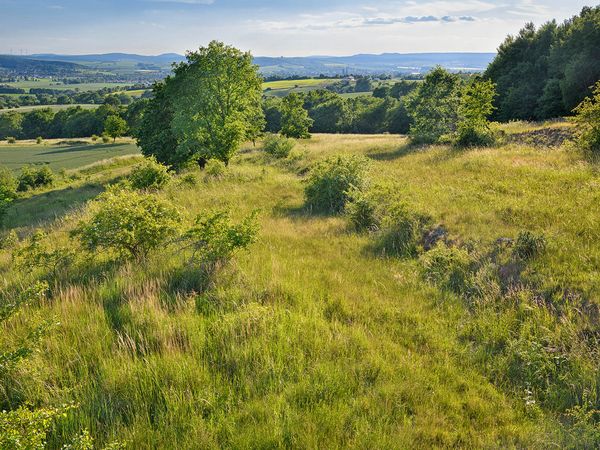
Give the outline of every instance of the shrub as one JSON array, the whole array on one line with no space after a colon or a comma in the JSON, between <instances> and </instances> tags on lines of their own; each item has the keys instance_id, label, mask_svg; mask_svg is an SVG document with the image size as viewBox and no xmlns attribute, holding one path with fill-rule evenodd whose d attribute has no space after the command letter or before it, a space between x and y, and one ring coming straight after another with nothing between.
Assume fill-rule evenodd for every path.
<instances>
[{"instance_id":1,"label":"shrub","mask_svg":"<svg viewBox=\"0 0 600 450\"><path fill-rule=\"evenodd\" d=\"M15 144L16 142L16 138L14 137L8 137L6 138L9 145L10 144Z\"/></svg>"},{"instance_id":2,"label":"shrub","mask_svg":"<svg viewBox=\"0 0 600 450\"><path fill-rule=\"evenodd\" d=\"M26 191L28 190L51 185L54 181L54 174L48 166L44 166L37 168L29 166L25 166L21 171L21 173L18 178L18 182L17 191Z\"/></svg>"},{"instance_id":3,"label":"shrub","mask_svg":"<svg viewBox=\"0 0 600 450\"><path fill-rule=\"evenodd\" d=\"M203 213L196 218L195 225L183 235L182 240L185 244L185 248L192 250L190 263L201 267L204 273L211 273L228 262L238 250L245 249L256 240L258 229L255 211L250 215L237 224L233 223L228 210Z\"/></svg>"},{"instance_id":4,"label":"shrub","mask_svg":"<svg viewBox=\"0 0 600 450\"><path fill-rule=\"evenodd\" d=\"M96 142L99 138L98 136L94 134L94 135L91 136L91 138L92 142Z\"/></svg>"},{"instance_id":5,"label":"shrub","mask_svg":"<svg viewBox=\"0 0 600 450\"><path fill-rule=\"evenodd\" d=\"M32 235L27 244L15 252L15 257L18 267L23 270L31 270L36 268L40 268L48 271L54 279L62 269L63 271L72 261L75 255L72 250L65 248L54 248L50 244L47 234L42 231L38 231Z\"/></svg>"},{"instance_id":6,"label":"shrub","mask_svg":"<svg viewBox=\"0 0 600 450\"><path fill-rule=\"evenodd\" d=\"M153 156L145 159L143 162L135 166L128 178L131 185L134 189L150 189L157 190L163 188L169 181L171 177L167 167L157 162Z\"/></svg>"},{"instance_id":7,"label":"shrub","mask_svg":"<svg viewBox=\"0 0 600 450\"><path fill-rule=\"evenodd\" d=\"M180 215L174 207L154 195L133 191L110 188L91 203L90 208L91 218L86 221L81 221L72 232L73 236L79 238L84 248L93 252L101 248L116 252L120 257L139 259L144 257L152 250L165 243L168 239L176 234L180 220Z\"/></svg>"},{"instance_id":8,"label":"shrub","mask_svg":"<svg viewBox=\"0 0 600 450\"><path fill-rule=\"evenodd\" d=\"M430 251L422 255L420 260L422 265L423 275L426 280L437 285L442 288L458 294L466 294L470 289L471 268L473 264L473 260L467 251L456 247L449 247L441 243Z\"/></svg>"},{"instance_id":9,"label":"shrub","mask_svg":"<svg viewBox=\"0 0 600 450\"><path fill-rule=\"evenodd\" d=\"M207 162L205 166L205 171L206 175L214 178L218 178L223 176L226 172L227 168L225 164L220 160L214 158L210 158Z\"/></svg>"},{"instance_id":10,"label":"shrub","mask_svg":"<svg viewBox=\"0 0 600 450\"><path fill-rule=\"evenodd\" d=\"M320 212L338 213L343 210L348 200L351 189L363 189L366 184L366 175L370 164L365 157L337 155L329 158L316 164L310 172L306 181L305 192L306 205L313 210Z\"/></svg>"},{"instance_id":11,"label":"shrub","mask_svg":"<svg viewBox=\"0 0 600 450\"><path fill-rule=\"evenodd\" d=\"M577 135L576 140L577 146L587 153L596 155L600 153L600 81L595 85L591 96L584 99L574 110L575 116L573 120L577 125Z\"/></svg>"},{"instance_id":12,"label":"shrub","mask_svg":"<svg viewBox=\"0 0 600 450\"><path fill-rule=\"evenodd\" d=\"M387 206L397 200L398 196L398 191L395 186L384 184L378 184L366 190L360 190L353 187L349 192L349 200L345 207L346 213L352 227L357 231L376 231L380 229L383 218L388 212Z\"/></svg>"},{"instance_id":13,"label":"shrub","mask_svg":"<svg viewBox=\"0 0 600 450\"><path fill-rule=\"evenodd\" d=\"M18 183L16 179L10 170L4 167L0 167L0 221L4 216L8 208L15 198L17 189Z\"/></svg>"},{"instance_id":14,"label":"shrub","mask_svg":"<svg viewBox=\"0 0 600 450\"><path fill-rule=\"evenodd\" d=\"M547 243L545 237L541 234L536 234L529 231L521 231L517 237L513 251L515 256L523 260L530 260L540 255L545 251Z\"/></svg>"},{"instance_id":15,"label":"shrub","mask_svg":"<svg viewBox=\"0 0 600 450\"><path fill-rule=\"evenodd\" d=\"M40 136L39 135L36 139L36 144L42 144L43 140L44 139Z\"/></svg>"},{"instance_id":16,"label":"shrub","mask_svg":"<svg viewBox=\"0 0 600 450\"><path fill-rule=\"evenodd\" d=\"M108 135L104 134L102 136L102 142L106 144L109 143L110 143L110 139L111 139Z\"/></svg>"},{"instance_id":17,"label":"shrub","mask_svg":"<svg viewBox=\"0 0 600 450\"><path fill-rule=\"evenodd\" d=\"M276 158L287 158L290 154L295 145L295 140L283 136L273 135L268 135L264 141L263 148L266 153Z\"/></svg>"},{"instance_id":18,"label":"shrub","mask_svg":"<svg viewBox=\"0 0 600 450\"><path fill-rule=\"evenodd\" d=\"M381 221L381 233L376 244L376 249L387 255L394 255L408 257L412 257L417 255L419 250L419 246L422 240L426 226L430 223L431 219L427 216L414 212L401 202L396 202L390 206L388 211Z\"/></svg>"}]
</instances>

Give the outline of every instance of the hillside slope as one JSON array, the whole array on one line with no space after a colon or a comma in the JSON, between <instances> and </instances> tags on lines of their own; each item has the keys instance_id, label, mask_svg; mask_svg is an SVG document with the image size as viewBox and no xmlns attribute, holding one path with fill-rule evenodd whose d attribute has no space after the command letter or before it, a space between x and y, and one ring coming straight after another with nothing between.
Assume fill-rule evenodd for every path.
<instances>
[{"instance_id":1,"label":"hillside slope","mask_svg":"<svg viewBox=\"0 0 600 450\"><path fill-rule=\"evenodd\" d=\"M598 230L600 177L596 169L565 150L513 144L483 150L457 151L447 147L408 147L404 138L395 136L318 135L298 146L292 158L276 162L249 146L232 162L228 176L215 179L195 171L180 176L159 195L174 203L190 218L202 210L229 207L238 218L259 207L261 229L259 242L227 268L209 289L198 294L184 289L183 257L175 246L156 252L143 264L111 264L101 257L84 262L84 272L62 274L52 288L51 299L29 311L41 317L56 317L61 324L43 340L43 350L21 372L22 396L35 404L77 403L80 407L61 422L49 439L54 448L63 443L63 436L86 428L103 443L118 438L137 448L423 448L440 447L469 448L552 447L586 442L587 434L565 433L558 418L569 409L569 398L548 399L548 386L522 383L540 380L540 372L513 375L511 357L519 355L522 366L546 370L528 343L548 345L551 334L542 335L526 318L547 312L545 305L521 302L515 310L472 304L423 280L418 259L383 257L371 251L371 236L352 231L344 217L313 215L303 209L303 175L313 162L337 153L366 155L371 161L373 182L391 182L411 208L428 214L448 229L454 240L468 242L483 253L500 238L514 238L521 229L544 233L549 241L547 253L528 267L522 279L543 279L540 289L567 286L597 304L600 249ZM34 192L16 203L6 225L25 236L34 229L23 220L29 213L31 222L50 231L53 245L70 245L68 233L78 218L86 215L81 203L129 170L127 161L117 166L101 166L49 192ZM1 257L5 290L32 279L13 267L10 251L4 250ZM559 376L569 375L574 397L580 395L589 372L560 368ZM54 215L39 206L47 196L63 202ZM549 372L544 380L558 393L561 386Z\"/></svg>"}]
</instances>

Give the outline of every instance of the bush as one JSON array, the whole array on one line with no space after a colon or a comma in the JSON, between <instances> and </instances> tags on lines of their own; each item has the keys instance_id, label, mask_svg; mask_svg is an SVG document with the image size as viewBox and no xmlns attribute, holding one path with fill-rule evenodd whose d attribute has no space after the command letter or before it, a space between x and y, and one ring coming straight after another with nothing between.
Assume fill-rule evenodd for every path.
<instances>
[{"instance_id":1,"label":"bush","mask_svg":"<svg viewBox=\"0 0 600 450\"><path fill-rule=\"evenodd\" d=\"M163 188L168 183L171 178L167 167L157 162L153 156L145 159L143 162L135 166L128 178L131 185L134 189L148 189L157 190Z\"/></svg>"},{"instance_id":2,"label":"bush","mask_svg":"<svg viewBox=\"0 0 600 450\"><path fill-rule=\"evenodd\" d=\"M17 189L18 183L16 179L10 170L4 167L0 167L0 221L4 216L8 208L15 198Z\"/></svg>"},{"instance_id":3,"label":"bush","mask_svg":"<svg viewBox=\"0 0 600 450\"><path fill-rule=\"evenodd\" d=\"M220 160L214 158L210 158L207 162L205 166L205 172L208 176L216 178L222 177L226 172L227 168L225 164Z\"/></svg>"},{"instance_id":4,"label":"bush","mask_svg":"<svg viewBox=\"0 0 600 450\"><path fill-rule=\"evenodd\" d=\"M40 136L39 135L36 139L36 144L42 144L43 140L44 139Z\"/></svg>"},{"instance_id":5,"label":"bush","mask_svg":"<svg viewBox=\"0 0 600 450\"><path fill-rule=\"evenodd\" d=\"M263 146L264 151L268 154L276 158L287 158L294 147L296 143L293 139L282 136L274 135L270 135L265 138Z\"/></svg>"},{"instance_id":6,"label":"bush","mask_svg":"<svg viewBox=\"0 0 600 450\"><path fill-rule=\"evenodd\" d=\"M467 251L454 247L449 247L441 243L430 251L421 256L421 263L424 278L428 281L437 285L442 288L458 294L465 294L469 292L470 288L471 268L472 270L473 260Z\"/></svg>"},{"instance_id":7,"label":"bush","mask_svg":"<svg viewBox=\"0 0 600 450\"><path fill-rule=\"evenodd\" d=\"M15 144L16 142L16 138L14 137L8 137L6 138L9 145L10 144Z\"/></svg>"},{"instance_id":8,"label":"bush","mask_svg":"<svg viewBox=\"0 0 600 450\"><path fill-rule=\"evenodd\" d=\"M517 237L513 251L516 257L522 260L529 260L538 256L544 252L546 248L546 238L541 234L536 234L529 231L521 231Z\"/></svg>"},{"instance_id":9,"label":"bush","mask_svg":"<svg viewBox=\"0 0 600 450\"><path fill-rule=\"evenodd\" d=\"M369 162L365 157L337 155L329 158L316 164L312 169L306 181L305 192L306 206L313 210L320 212L338 213L343 210L350 197L350 191L354 189L362 190L366 183L366 176L369 166Z\"/></svg>"},{"instance_id":10,"label":"bush","mask_svg":"<svg viewBox=\"0 0 600 450\"><path fill-rule=\"evenodd\" d=\"M17 190L21 192L37 188L51 185L54 181L54 174L48 166L44 166L37 168L30 166L25 166L21 171L21 173L18 178L18 183Z\"/></svg>"},{"instance_id":11,"label":"bush","mask_svg":"<svg viewBox=\"0 0 600 450\"><path fill-rule=\"evenodd\" d=\"M103 134L102 137L102 142L106 144L109 143L110 143L110 139L112 139L107 135Z\"/></svg>"},{"instance_id":12,"label":"bush","mask_svg":"<svg viewBox=\"0 0 600 450\"><path fill-rule=\"evenodd\" d=\"M600 80L594 87L592 95L584 99L574 110L575 116L573 120L577 125L577 135L576 140L577 146L587 153L595 155L600 154Z\"/></svg>"},{"instance_id":13,"label":"bush","mask_svg":"<svg viewBox=\"0 0 600 450\"><path fill-rule=\"evenodd\" d=\"M180 221L180 214L174 207L154 195L133 191L110 188L90 204L90 210L91 218L86 221L81 221L73 231L72 235L79 238L83 246L89 251L94 252L101 248L116 252L120 257L140 259L146 256L148 252L162 245L171 237L176 235Z\"/></svg>"},{"instance_id":14,"label":"bush","mask_svg":"<svg viewBox=\"0 0 600 450\"><path fill-rule=\"evenodd\" d=\"M214 212L205 212L197 217L194 226L183 235L184 249L191 249L190 265L199 267L203 275L210 277L216 270L228 263L237 251L245 249L257 240L258 226L256 219L256 211L237 224L233 223L228 209Z\"/></svg>"},{"instance_id":15,"label":"bush","mask_svg":"<svg viewBox=\"0 0 600 450\"><path fill-rule=\"evenodd\" d=\"M65 248L54 248L50 244L48 237L45 232L39 231L32 235L27 244L15 252L15 257L18 267L24 271L40 268L50 272L51 276L55 278L61 270L67 268L74 258L75 254L72 250Z\"/></svg>"},{"instance_id":16,"label":"bush","mask_svg":"<svg viewBox=\"0 0 600 450\"><path fill-rule=\"evenodd\" d=\"M406 257L413 257L417 255L426 227L432 221L429 217L410 210L407 206L400 202L396 202L390 206L388 211L381 221L381 233L376 244L376 249L386 255L394 255Z\"/></svg>"},{"instance_id":17,"label":"bush","mask_svg":"<svg viewBox=\"0 0 600 450\"><path fill-rule=\"evenodd\" d=\"M91 138L92 142L96 142L99 138L98 136L94 134L94 135L91 136Z\"/></svg>"},{"instance_id":18,"label":"bush","mask_svg":"<svg viewBox=\"0 0 600 450\"><path fill-rule=\"evenodd\" d=\"M496 95L495 86L491 81L483 81L477 77L463 89L460 101L459 112L459 121L455 140L455 144L461 147L486 146L492 145L495 141L494 134L490 128L488 118L494 110L493 101Z\"/></svg>"},{"instance_id":19,"label":"bush","mask_svg":"<svg viewBox=\"0 0 600 450\"><path fill-rule=\"evenodd\" d=\"M380 229L384 217L388 212L387 206L394 203L398 197L398 191L395 186L383 184L379 184L371 187L367 190L361 190L354 188L349 191L349 200L345 208L346 213L352 227L357 231L376 231Z\"/></svg>"}]
</instances>

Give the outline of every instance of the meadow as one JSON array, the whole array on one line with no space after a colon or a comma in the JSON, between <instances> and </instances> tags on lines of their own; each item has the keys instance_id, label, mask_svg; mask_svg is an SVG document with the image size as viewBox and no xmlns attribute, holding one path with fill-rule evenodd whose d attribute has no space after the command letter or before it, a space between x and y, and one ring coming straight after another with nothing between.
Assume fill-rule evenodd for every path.
<instances>
[{"instance_id":1,"label":"meadow","mask_svg":"<svg viewBox=\"0 0 600 450\"><path fill-rule=\"evenodd\" d=\"M44 109L48 108L54 111L58 111L75 107L80 107L83 109L95 109L99 107L99 105L89 104L69 104L65 105L44 105L24 106L17 108L12 108L0 109L0 114L2 114L13 111L17 111L23 113L30 112L39 109Z\"/></svg>"},{"instance_id":2,"label":"meadow","mask_svg":"<svg viewBox=\"0 0 600 450\"><path fill-rule=\"evenodd\" d=\"M126 83L115 83L103 82L89 83L67 84L46 78L40 79L1 83L12 87L24 89L29 92L29 89L40 88L60 90L77 90L81 92L88 91L97 91L106 88L126 87L130 85Z\"/></svg>"},{"instance_id":3,"label":"meadow","mask_svg":"<svg viewBox=\"0 0 600 450\"><path fill-rule=\"evenodd\" d=\"M461 297L423 280L418 259L376 255L370 234L353 232L345 216L314 214L304 208L303 180L312 164L334 154L360 155L369 159L371 182L390 184L411 209L427 214L448 229L452 238L485 252L500 238L514 238L521 229L547 235L549 249L528 268L527 276L544 280L540 289L566 285L596 302L599 297L600 238L596 219L600 216L600 176L596 166L582 159L566 147L543 147L513 142L486 149L458 150L448 146L412 146L405 137L389 135L314 135L311 140L301 140L288 158L276 160L249 144L232 161L225 175L215 178L195 168L178 175L158 195L180 208L187 222L202 210L229 207L237 219L259 208L260 235L258 242L235 259L207 289L197 292L180 288L190 276L176 244L152 253L144 262L116 264L101 256L87 260L86 272L61 274L52 284L50 298L26 310L30 317L53 317L59 324L43 339L41 349L19 372L19 392L33 404L57 405L74 402L79 406L62 419L49 435L49 448L59 448L67 437L86 427L101 445L118 439L136 448L539 448L576 446L579 434L563 432L562 410L552 402L534 402L524 387L499 374L503 356L497 352L519 337L518 319L533 314L536 306L522 303L517 315L498 309L481 311ZM85 202L127 174L139 159L123 158L74 171L51 188L22 194L9 211L5 226L24 238L38 228L46 230L54 246L72 246L68 233L86 213ZM9 249L0 252L4 290L44 275L38 270L29 275L14 267ZM27 333L26 321L11 323L12 336ZM57 164L83 165L68 150ZM540 367L523 349L522 364ZM43 159L38 150L22 147ZM526 128L514 125L508 133Z\"/></svg>"},{"instance_id":4,"label":"meadow","mask_svg":"<svg viewBox=\"0 0 600 450\"><path fill-rule=\"evenodd\" d=\"M263 90L267 96L272 96L283 97L292 92L305 92L317 89L323 89L328 85L336 81L335 79L327 79L309 78L311 79L287 80L272 81L263 83Z\"/></svg>"},{"instance_id":5,"label":"meadow","mask_svg":"<svg viewBox=\"0 0 600 450\"><path fill-rule=\"evenodd\" d=\"M37 145L35 141L19 141L15 144L0 143L0 164L15 171L26 165L47 165L54 170L79 168L103 160L126 155L139 154L139 150L131 139L120 139L115 143L95 143L88 139L51 139Z\"/></svg>"}]
</instances>

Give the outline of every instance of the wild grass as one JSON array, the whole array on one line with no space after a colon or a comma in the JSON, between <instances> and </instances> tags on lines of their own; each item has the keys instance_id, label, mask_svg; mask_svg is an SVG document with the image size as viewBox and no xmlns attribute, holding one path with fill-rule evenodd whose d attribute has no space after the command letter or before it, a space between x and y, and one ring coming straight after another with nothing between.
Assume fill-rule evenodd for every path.
<instances>
[{"instance_id":1,"label":"wild grass","mask_svg":"<svg viewBox=\"0 0 600 450\"><path fill-rule=\"evenodd\" d=\"M373 181L393 183L408 206L427 214L449 229L453 238L486 252L499 237L515 238L522 229L545 234L547 251L532 262L524 276L544 289L568 286L596 304L599 297L600 238L598 225L600 176L596 168L563 150L544 151L533 147L513 145L479 150L459 151L446 147L410 147L404 138L393 136L316 135L312 140L298 142L301 159L270 161L258 150L246 149L230 164L227 175L216 179L194 172L197 183L173 181L160 195L179 207L188 221L202 210L230 206L237 220L260 208L260 241L241 255L206 290L191 291L195 273L182 273L185 257L174 245L151 254L145 262L116 264L99 255L80 257L73 267L52 280L51 295L43 305L28 310L30 317L53 317L61 324L44 339L42 349L20 372L17 397L38 404L53 405L74 402L80 407L60 422L49 437L49 447L58 449L66 437L87 427L100 443L117 439L127 441L131 448L416 448L446 447L471 448L551 447L572 444L560 431L559 409L542 404L495 371L502 365L489 344L512 330L518 312L479 315L461 298L422 279L417 259L380 257L368 251L370 235L351 232L343 215L310 215L304 208L302 178L313 163L333 154L363 155L371 159ZM26 227L24 219L48 230L55 246L74 246L67 233L86 212L82 205L92 194L84 180L74 181L70 198L62 186L44 194L66 201L62 209L36 202L36 193L16 203L5 227ZM0 254L3 289L11 289L47 274L37 271L29 275L12 267L9 248ZM129 166L108 165L88 176L98 188L128 172ZM2 332L1 342L17 338L27 326L21 318ZM57 209L57 220L48 221L48 213Z\"/></svg>"}]
</instances>

